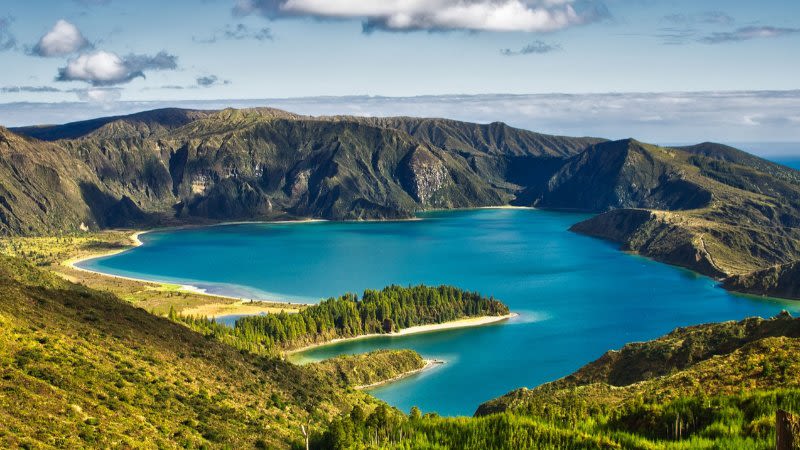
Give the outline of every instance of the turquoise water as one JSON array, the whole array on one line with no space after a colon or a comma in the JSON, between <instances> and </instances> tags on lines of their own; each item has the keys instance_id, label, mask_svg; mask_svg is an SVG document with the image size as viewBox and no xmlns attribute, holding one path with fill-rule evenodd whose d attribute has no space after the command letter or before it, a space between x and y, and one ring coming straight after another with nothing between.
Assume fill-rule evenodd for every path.
<instances>
[{"instance_id":1,"label":"turquoise water","mask_svg":"<svg viewBox=\"0 0 800 450\"><path fill-rule=\"evenodd\" d=\"M795 156L793 157L780 157L770 158L775 162L800 171L800 156Z\"/></svg>"},{"instance_id":2,"label":"turquoise water","mask_svg":"<svg viewBox=\"0 0 800 450\"><path fill-rule=\"evenodd\" d=\"M615 244L567 232L570 225L588 216L578 214L529 210L500 209L429 213L421 221L364 223L251 224L156 232L142 236L145 245L119 255L86 262L84 267L106 272L163 281L193 284L220 293L291 300L308 300L392 284L451 284L500 298L521 316L501 324L392 338L376 338L318 348L302 356L313 361L338 354L363 352L379 348L413 348L426 357L447 360L443 366L373 391L374 395L406 411L412 406L446 415L471 415L480 403L522 386L534 386L564 376L607 351L629 342L654 338L678 326L757 316L771 317L782 309L800 311L800 304L732 295L717 287L714 281L691 272L620 252Z\"/></svg>"}]
</instances>

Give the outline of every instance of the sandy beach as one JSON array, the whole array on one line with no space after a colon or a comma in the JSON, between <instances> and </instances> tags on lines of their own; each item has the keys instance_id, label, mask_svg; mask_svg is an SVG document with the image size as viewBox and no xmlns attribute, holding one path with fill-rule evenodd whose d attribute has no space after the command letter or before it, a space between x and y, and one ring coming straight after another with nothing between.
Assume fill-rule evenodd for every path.
<instances>
[{"instance_id":1,"label":"sandy beach","mask_svg":"<svg viewBox=\"0 0 800 450\"><path fill-rule=\"evenodd\" d=\"M339 338L291 350L284 352L288 355L301 353L311 349L348 341L367 339L379 337L397 337L415 334L434 332L453 329L472 327L487 325L508 320L519 315L516 313L511 313L503 316L491 316L471 317L443 323L416 326L403 329L395 332L379 334L377 333L358 336L347 338Z\"/></svg>"},{"instance_id":2,"label":"sandy beach","mask_svg":"<svg viewBox=\"0 0 800 450\"><path fill-rule=\"evenodd\" d=\"M284 307L277 303L267 303L260 301L242 300L238 300L232 303L210 303L187 308L182 310L180 314L191 316L206 317L210 319L228 316L241 315L259 315L265 313L296 312L297 304L287 304Z\"/></svg>"},{"instance_id":3,"label":"sandy beach","mask_svg":"<svg viewBox=\"0 0 800 450\"><path fill-rule=\"evenodd\" d=\"M210 294L199 288L191 285L173 284L126 276L111 274L84 268L77 266L82 262L103 257L115 255L129 250L136 247L144 245L139 236L150 231L138 231L129 236L133 244L130 248L126 248L72 258L63 262L62 265L66 266L74 270L116 279L131 281L164 288L166 290L170 290L212 297L228 299L243 302L249 302L251 299L215 294Z\"/></svg>"},{"instance_id":4,"label":"sandy beach","mask_svg":"<svg viewBox=\"0 0 800 450\"><path fill-rule=\"evenodd\" d=\"M215 318L231 315L256 315L264 313L297 312L298 307L303 307L305 304L276 302L264 299L254 300L246 298L209 293L195 286L165 283L133 277L110 274L80 267L77 265L88 260L119 254L144 244L139 237L150 231L136 231L129 236L131 247L117 249L105 252L82 255L63 261L60 265L72 271L76 271L91 276L93 280L101 279L116 280L123 283L141 286L144 290L186 294L189 298L202 299L202 301L192 301L176 304L176 309L182 314ZM75 282L87 282L92 285L91 280L80 280L75 276L68 273L57 272L63 277ZM299 223L308 221L289 221L283 223Z\"/></svg>"}]
</instances>

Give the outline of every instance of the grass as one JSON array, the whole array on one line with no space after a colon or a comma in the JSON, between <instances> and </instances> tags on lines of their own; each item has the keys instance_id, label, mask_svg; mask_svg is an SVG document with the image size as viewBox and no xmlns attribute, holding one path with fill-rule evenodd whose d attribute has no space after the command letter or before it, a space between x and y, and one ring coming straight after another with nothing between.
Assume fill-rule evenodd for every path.
<instances>
[{"instance_id":1,"label":"grass","mask_svg":"<svg viewBox=\"0 0 800 450\"><path fill-rule=\"evenodd\" d=\"M276 358L253 355L207 338L165 318L158 317L106 293L75 285L16 259L0 255L0 424L0 447L11 448L149 447L172 448L187 447L290 448L302 442L301 423L318 430L334 415L358 405L370 411L379 402L366 395L342 386L340 379L330 377L323 371L303 368Z\"/></svg>"}]
</instances>

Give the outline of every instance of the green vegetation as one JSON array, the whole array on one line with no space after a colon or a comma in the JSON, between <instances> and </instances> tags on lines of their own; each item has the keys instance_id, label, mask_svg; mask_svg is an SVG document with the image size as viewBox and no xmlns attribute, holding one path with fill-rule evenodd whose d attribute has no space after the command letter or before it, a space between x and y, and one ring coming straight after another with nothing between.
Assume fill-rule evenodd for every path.
<instances>
[{"instance_id":1,"label":"green vegetation","mask_svg":"<svg viewBox=\"0 0 800 450\"><path fill-rule=\"evenodd\" d=\"M58 236L35 237L17 236L0 238L0 253L10 256L21 258L34 265L41 267L55 267L67 260L90 255L118 252L131 247L130 232L114 231L107 231L98 233L69 233Z\"/></svg>"},{"instance_id":2,"label":"green vegetation","mask_svg":"<svg viewBox=\"0 0 800 450\"><path fill-rule=\"evenodd\" d=\"M411 350L378 350L366 354L354 355L343 355L305 366L323 371L332 378L338 378L343 386L360 387L369 386L393 380L410 373L422 370L426 365L426 361L417 353Z\"/></svg>"},{"instance_id":3,"label":"green vegetation","mask_svg":"<svg viewBox=\"0 0 800 450\"><path fill-rule=\"evenodd\" d=\"M302 448L305 440L300 426L310 427L311 448L363 448L632 449L766 449L774 447L774 415L777 408L800 412L800 322L785 314L770 320L754 319L678 329L654 341L633 344L607 354L568 377L532 390L522 389L481 406L477 418L444 418L414 410L407 416L352 387L375 383L421 368L425 361L412 351L381 351L298 367L272 355L274 348L257 348L245 335L207 320L184 318L173 312L170 317L205 332L206 336L132 306L114 296L70 283L14 258L0 256L0 421L0 447L23 448L138 446L209 448L245 447ZM376 311L367 321L334 320L329 337L360 330L342 324L381 324L377 317L394 317L397 322L444 319L468 313L506 312L498 302L451 288L393 288L368 292L361 301L350 295L330 300L306 317L317 318L343 311L358 311L336 317L362 318L361 312Z\"/></svg>"},{"instance_id":4,"label":"green vegetation","mask_svg":"<svg viewBox=\"0 0 800 450\"><path fill-rule=\"evenodd\" d=\"M682 266L719 279L729 279L724 287L746 292L795 298L799 295L792 282L792 264L800 258L800 173L723 145L709 144L683 148L658 147L631 140L595 144L579 156L568 159L547 183L531 194L538 206L609 211L574 226L573 231L621 242L625 249L671 264ZM784 264L785 275L769 269Z\"/></svg>"},{"instance_id":5,"label":"green vegetation","mask_svg":"<svg viewBox=\"0 0 800 450\"><path fill-rule=\"evenodd\" d=\"M468 317L505 315L509 313L508 307L497 300L448 286L432 287L421 286L411 287L389 286L380 291L366 290L360 300L355 294L347 294L338 298L331 298L306 308L296 314L283 313L244 317L237 320L233 329L202 318L181 316L172 312L169 317L183 322L192 328L241 349L257 353L269 354L279 350L287 350L341 338L347 338L376 333L389 333L413 326L442 323Z\"/></svg>"},{"instance_id":6,"label":"green vegetation","mask_svg":"<svg viewBox=\"0 0 800 450\"><path fill-rule=\"evenodd\" d=\"M352 387L381 381L421 367L422 357L409 351L371 353L299 367L285 361L278 352L321 342L482 315L503 315L509 310L498 301L449 287L396 287L328 300L295 314L281 313L242 319L232 328L179 313L188 304L187 294L131 282L91 280L110 292L100 292L65 280L84 282L85 276L56 266L69 256L125 248L123 234L87 235L82 230L209 222L218 220L305 217L340 219L406 218L420 210L513 204L605 212L572 228L576 231L621 242L626 249L726 280L726 288L796 298L800 243L800 177L797 172L715 143L671 149L637 142L546 136L498 124L478 125L440 119L305 117L270 109L210 111L163 110L59 126L17 130L48 143L0 128L0 234L0 306L0 446L12 448L151 447L174 448L302 448L307 430L316 448L765 449L774 447L774 415L777 408L800 412L800 322L784 315L768 321L756 319L680 329L652 342L632 344L607 354L568 377L534 389L521 389L481 405L475 418L443 418L414 409L408 417ZM130 304L164 313L164 319ZM61 279L36 267L59 271Z\"/></svg>"},{"instance_id":7,"label":"green vegetation","mask_svg":"<svg viewBox=\"0 0 800 450\"><path fill-rule=\"evenodd\" d=\"M378 408L370 415L365 415L357 408L335 420L317 442L325 448L439 448L554 449L569 448L592 449L774 449L776 409L800 412L800 380L796 375L800 369L800 320L782 315L771 320L753 319L679 329L657 340L628 345L618 352L610 352L568 377L532 390L521 389L480 406L476 418L443 418L413 410L409 416L390 410Z\"/></svg>"},{"instance_id":8,"label":"green vegetation","mask_svg":"<svg viewBox=\"0 0 800 450\"><path fill-rule=\"evenodd\" d=\"M117 297L75 285L16 259L0 256L0 411L0 448L106 448L110 447L211 448L290 448L302 445L301 424L310 425L315 434L336 414L357 405L370 412L379 402L365 394L341 387L341 379L322 370L300 367L281 360L240 351L133 306Z\"/></svg>"},{"instance_id":9,"label":"green vegetation","mask_svg":"<svg viewBox=\"0 0 800 450\"><path fill-rule=\"evenodd\" d=\"M588 408L580 403L559 411L558 417L539 417L516 413L503 413L474 418L444 418L429 414L421 415L414 409L409 416L380 406L367 416L358 408L334 421L316 442L317 448L344 449L380 448L385 449L487 449L509 450L524 449L551 450L567 449L686 450L693 449L770 450L775 448L775 411L780 408L796 411L800 408L800 389L776 389L765 391L715 396L687 396L665 402L654 401L637 403L612 412Z\"/></svg>"}]
</instances>

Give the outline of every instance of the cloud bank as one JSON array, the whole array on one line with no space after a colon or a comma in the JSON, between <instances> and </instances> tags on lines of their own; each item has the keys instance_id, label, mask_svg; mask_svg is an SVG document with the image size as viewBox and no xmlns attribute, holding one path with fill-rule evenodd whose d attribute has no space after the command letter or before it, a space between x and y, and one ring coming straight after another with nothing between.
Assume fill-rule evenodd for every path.
<instances>
[{"instance_id":1,"label":"cloud bank","mask_svg":"<svg viewBox=\"0 0 800 450\"><path fill-rule=\"evenodd\" d=\"M87 48L92 46L75 25L65 20L58 20L51 30L46 33L31 50L31 54L44 57L57 57L66 56Z\"/></svg>"},{"instance_id":2,"label":"cloud bank","mask_svg":"<svg viewBox=\"0 0 800 450\"><path fill-rule=\"evenodd\" d=\"M227 85L231 84L231 80L221 80L215 75L210 75L206 76L201 76L196 79L197 85L204 88L211 87L217 85Z\"/></svg>"},{"instance_id":3,"label":"cloud bank","mask_svg":"<svg viewBox=\"0 0 800 450\"><path fill-rule=\"evenodd\" d=\"M742 41L755 39L772 38L796 34L800 33L800 28L788 28L769 26L749 26L736 29L737 30L726 32L715 32L701 39L700 42L711 44L716 44Z\"/></svg>"},{"instance_id":4,"label":"cloud bank","mask_svg":"<svg viewBox=\"0 0 800 450\"><path fill-rule=\"evenodd\" d=\"M748 142L800 142L800 91L782 91L572 94L393 97L318 97L291 99L274 99L156 102L117 102L100 109L88 103L16 103L0 104L0 125L15 126L48 123L60 123L113 114L126 114L155 108L172 107L215 109L238 107L270 106L308 115L408 116L441 117L484 123L503 121L513 126L545 133L576 136L598 136L615 139L633 137L653 143L674 144L714 141L727 143ZM794 151L800 155L800 145Z\"/></svg>"},{"instance_id":5,"label":"cloud bank","mask_svg":"<svg viewBox=\"0 0 800 450\"><path fill-rule=\"evenodd\" d=\"M259 15L272 19L303 17L322 19L362 19L365 33L376 30L391 31L447 31L451 30L517 32L549 32L596 21L608 15L607 11L601 3L588 0L389 0L383 1L327 0L238 0L232 11L236 16Z\"/></svg>"},{"instance_id":6,"label":"cloud bank","mask_svg":"<svg viewBox=\"0 0 800 450\"><path fill-rule=\"evenodd\" d=\"M67 65L60 69L55 81L83 81L96 86L109 86L127 83L139 77L145 78L145 71L168 70L177 69L177 57L163 51L153 56L132 54L122 57L114 53L100 50L89 53L82 54L75 58L68 60Z\"/></svg>"}]
</instances>

